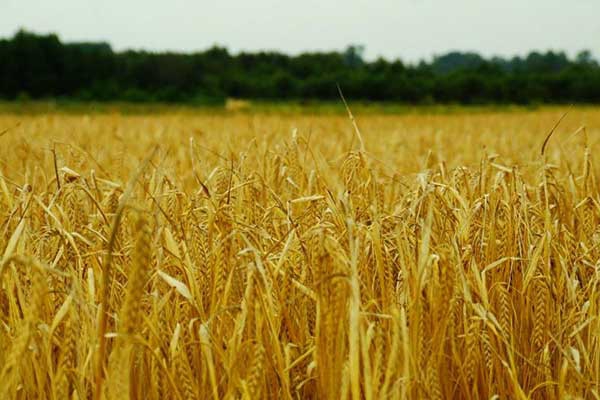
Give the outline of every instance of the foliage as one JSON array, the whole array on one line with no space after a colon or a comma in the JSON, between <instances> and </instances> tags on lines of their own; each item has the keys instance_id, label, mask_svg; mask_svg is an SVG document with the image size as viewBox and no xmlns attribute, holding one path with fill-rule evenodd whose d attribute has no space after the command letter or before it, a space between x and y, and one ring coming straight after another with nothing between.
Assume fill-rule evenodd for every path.
<instances>
[{"instance_id":1,"label":"foliage","mask_svg":"<svg viewBox=\"0 0 600 400\"><path fill-rule=\"evenodd\" d=\"M191 54L157 53L138 51L114 52L107 43L62 43L56 35L39 35L20 30L13 38L0 41L0 97L5 99L30 98L63 98L104 101L160 102L208 104L223 103L226 97L269 100L334 99L338 98L337 83L341 86L348 97L357 100L373 100L412 103L456 103L471 104L494 103L600 103L600 67L588 52L581 52L573 61L561 52L533 53L523 58L506 59L495 57L488 60L476 54L454 52L434 58L430 63L406 64L399 60L378 59L369 63L363 59L364 46L351 45L344 52L308 53L293 56L272 52L230 54L226 49L218 47Z\"/></svg>"}]
</instances>

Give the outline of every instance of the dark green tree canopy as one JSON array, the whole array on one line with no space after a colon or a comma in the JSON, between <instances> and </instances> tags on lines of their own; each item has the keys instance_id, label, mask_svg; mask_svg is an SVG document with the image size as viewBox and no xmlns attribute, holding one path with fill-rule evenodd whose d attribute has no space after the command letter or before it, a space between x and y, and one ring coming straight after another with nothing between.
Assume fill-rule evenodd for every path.
<instances>
[{"instance_id":1,"label":"dark green tree canopy","mask_svg":"<svg viewBox=\"0 0 600 400\"><path fill-rule=\"evenodd\" d=\"M13 99L25 96L29 98L65 98L102 101L121 100L132 101L196 102L200 103L219 102L228 97L279 100L337 100L337 83L342 87L347 97L356 100L369 100L420 103L424 102L477 104L486 103L600 103L600 67L589 51L583 51L572 60L561 52L533 52L525 57L504 58L496 57L487 59L475 53L452 52L434 57L432 61L415 64L406 64L399 60L378 59L371 62L364 59L364 46L352 45L340 52L306 53L294 56L273 52L242 53L235 55L220 47L214 47L202 52L187 54L134 51L115 52L108 43L62 43L56 35L39 35L21 30L10 39L0 40L0 98Z\"/></svg>"}]
</instances>

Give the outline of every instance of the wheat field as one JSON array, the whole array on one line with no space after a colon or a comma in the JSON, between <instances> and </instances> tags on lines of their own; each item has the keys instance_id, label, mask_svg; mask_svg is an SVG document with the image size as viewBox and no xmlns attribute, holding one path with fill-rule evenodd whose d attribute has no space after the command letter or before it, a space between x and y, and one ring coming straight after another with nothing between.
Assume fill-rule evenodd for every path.
<instances>
[{"instance_id":1,"label":"wheat field","mask_svg":"<svg viewBox=\"0 0 600 400\"><path fill-rule=\"evenodd\" d=\"M356 115L356 127L349 116L235 112L210 113L176 112L155 115L81 114L0 115L0 399L449 399L592 399L600 397L600 248L598 170L594 157L600 137L600 108L573 108L543 147L543 143L566 109L547 108L538 110L461 112L448 114Z\"/></svg>"}]
</instances>

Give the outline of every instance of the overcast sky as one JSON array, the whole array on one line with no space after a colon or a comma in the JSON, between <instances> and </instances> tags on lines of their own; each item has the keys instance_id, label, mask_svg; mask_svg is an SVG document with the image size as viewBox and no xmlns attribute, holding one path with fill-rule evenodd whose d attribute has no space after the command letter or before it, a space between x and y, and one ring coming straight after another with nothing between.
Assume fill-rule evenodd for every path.
<instances>
[{"instance_id":1,"label":"overcast sky","mask_svg":"<svg viewBox=\"0 0 600 400\"><path fill-rule=\"evenodd\" d=\"M600 0L294 0L30 0L0 0L0 36L10 36L20 27L39 32L57 32L63 41L109 41L117 51L125 48L184 51L201 50L216 44L225 46L232 51L280 50L289 53L320 50L339 50L351 43L364 44L368 59L379 56L414 61L452 50L474 50L486 55L505 55L525 54L531 50L564 50L572 56L582 49L590 49L597 58L600 54Z\"/></svg>"}]
</instances>

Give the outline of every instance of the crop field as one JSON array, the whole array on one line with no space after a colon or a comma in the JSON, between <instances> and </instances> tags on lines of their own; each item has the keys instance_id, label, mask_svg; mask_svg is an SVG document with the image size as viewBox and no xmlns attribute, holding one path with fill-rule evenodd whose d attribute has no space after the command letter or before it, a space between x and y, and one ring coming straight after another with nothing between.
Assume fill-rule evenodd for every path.
<instances>
[{"instance_id":1,"label":"crop field","mask_svg":"<svg viewBox=\"0 0 600 400\"><path fill-rule=\"evenodd\" d=\"M138 115L114 113L0 113L0 399L454 399L600 399L600 205L597 152L600 148L600 108L587 107L563 108L556 108L389 114L356 112L355 120L343 113L326 114L228 111L196 113L190 110Z\"/></svg>"}]
</instances>

